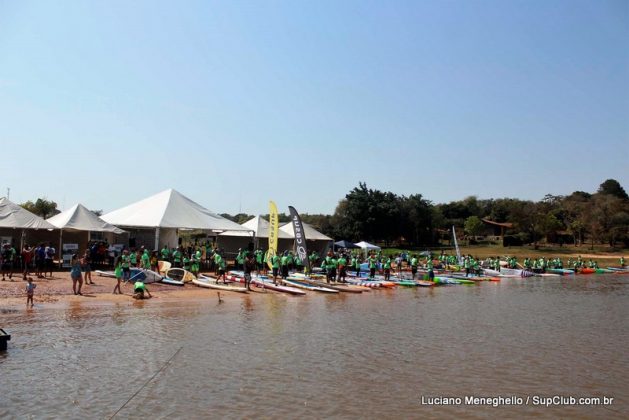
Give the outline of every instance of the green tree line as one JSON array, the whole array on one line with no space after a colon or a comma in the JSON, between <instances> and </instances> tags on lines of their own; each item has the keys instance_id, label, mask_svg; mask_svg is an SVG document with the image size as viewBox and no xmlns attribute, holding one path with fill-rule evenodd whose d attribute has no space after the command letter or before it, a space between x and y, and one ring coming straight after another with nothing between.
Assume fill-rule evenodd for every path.
<instances>
[{"instance_id":1,"label":"green tree line","mask_svg":"<svg viewBox=\"0 0 629 420\"><path fill-rule=\"evenodd\" d=\"M356 242L362 240L385 245L418 246L437 245L441 237L447 237L452 226L472 237L480 235L487 228L482 219L503 223L510 223L512 227L505 233L519 243L536 244L541 241L579 245L607 244L612 247L629 247L629 196L619 182L609 178L593 193L577 191L565 196L547 195L539 202L514 198L480 199L474 196L447 203L435 204L424 198L421 194L399 195L393 192L368 188L366 184L361 182L340 200L333 215L301 213L302 220L335 240L344 239ZM46 218L58 213L56 202L40 198L34 202L30 201L20 204L27 210ZM225 213L221 215L238 223L243 223L255 216L243 213L232 215ZM279 222L284 223L290 220L288 213L280 213ZM263 216L268 220L268 214Z\"/></svg>"},{"instance_id":2,"label":"green tree line","mask_svg":"<svg viewBox=\"0 0 629 420\"><path fill-rule=\"evenodd\" d=\"M535 244L541 241L556 243L570 243L575 245L600 243L616 247L620 246L629 247L629 196L617 180L609 179L602 183L595 193L577 191L565 196L547 195L538 202L514 198L480 199L474 196L447 203L435 204L418 194L406 196L370 188L361 182L341 199L332 215L302 213L302 220L332 238L356 241L364 240L384 245L425 246L438 244L440 238L447 237L452 226L470 236L477 236L488 229L481 219L512 224L505 234L516 239L516 243ZM254 216L245 214L233 216L223 214L235 222L243 223ZM287 214L281 213L279 222L286 222L290 220Z\"/></svg>"}]
</instances>

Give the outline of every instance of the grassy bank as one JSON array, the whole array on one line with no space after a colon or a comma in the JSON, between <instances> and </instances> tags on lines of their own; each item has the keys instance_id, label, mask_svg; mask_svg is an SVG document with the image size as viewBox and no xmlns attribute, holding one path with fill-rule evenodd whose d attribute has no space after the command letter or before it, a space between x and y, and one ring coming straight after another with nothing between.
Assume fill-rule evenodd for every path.
<instances>
[{"instance_id":1,"label":"grassy bank","mask_svg":"<svg viewBox=\"0 0 629 420\"><path fill-rule=\"evenodd\" d=\"M595 246L593 251L589 245L577 247L573 246L541 246L536 249L532 246L510 247L505 247L497 245L475 245L471 246L460 246L461 254L465 255L469 254L475 257L481 258L499 256L513 256L521 260L526 257L534 258L545 257L558 257L565 259L570 257L575 258L579 256L587 259L591 258L597 260L599 264L603 261L609 265L618 265L620 256L625 256L625 259L629 260L629 250L610 250L609 248L601 246ZM392 248L386 248L382 251L387 255L393 255L402 252L410 251L408 249ZM448 254L455 254L454 248L426 248L438 256L442 249ZM417 250L410 250L411 253L418 253L426 249L419 249Z\"/></svg>"}]
</instances>

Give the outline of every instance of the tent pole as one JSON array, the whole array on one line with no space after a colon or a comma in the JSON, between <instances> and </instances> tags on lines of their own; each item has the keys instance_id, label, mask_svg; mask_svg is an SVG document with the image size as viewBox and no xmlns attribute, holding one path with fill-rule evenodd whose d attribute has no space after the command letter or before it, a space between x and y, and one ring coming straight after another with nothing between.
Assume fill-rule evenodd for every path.
<instances>
[{"instance_id":1,"label":"tent pole","mask_svg":"<svg viewBox=\"0 0 629 420\"><path fill-rule=\"evenodd\" d=\"M158 227L156 228L155 239L155 244L154 249L159 250L159 244L160 228Z\"/></svg>"},{"instance_id":2,"label":"tent pole","mask_svg":"<svg viewBox=\"0 0 629 420\"><path fill-rule=\"evenodd\" d=\"M59 268L62 268L63 257L62 252L62 234L63 230L61 228L60 230L59 245L58 254L61 258L59 260Z\"/></svg>"}]
</instances>

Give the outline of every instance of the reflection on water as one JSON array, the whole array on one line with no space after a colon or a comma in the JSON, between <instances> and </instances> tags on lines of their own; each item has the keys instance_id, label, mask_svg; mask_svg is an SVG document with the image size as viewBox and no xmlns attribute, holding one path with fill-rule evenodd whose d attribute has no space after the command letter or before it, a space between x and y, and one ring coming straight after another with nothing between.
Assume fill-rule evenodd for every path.
<instances>
[{"instance_id":1,"label":"reflection on water","mask_svg":"<svg viewBox=\"0 0 629 420\"><path fill-rule=\"evenodd\" d=\"M8 352L0 354L0 417L110 417L157 371L164 368L120 413L120 417L369 417L399 417L452 416L463 417L547 415L625 417L629 414L629 358L625 357L629 338L627 296L629 289L629 276L612 276L506 279L499 283L488 282L477 286L382 290L362 294L310 295L300 298L271 293L255 293L218 303L215 296L192 302L133 301L128 304L96 305L93 300L69 303L67 307L41 306L31 310L1 309L1 325L13 335ZM616 397L612 407L521 407L421 406L420 396L572 395Z\"/></svg>"}]
</instances>

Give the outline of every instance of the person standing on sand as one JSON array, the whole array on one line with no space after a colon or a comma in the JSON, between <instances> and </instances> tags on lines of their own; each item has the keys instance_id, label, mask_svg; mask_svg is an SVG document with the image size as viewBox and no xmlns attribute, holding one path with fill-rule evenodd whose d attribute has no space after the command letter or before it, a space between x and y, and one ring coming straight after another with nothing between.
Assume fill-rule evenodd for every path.
<instances>
[{"instance_id":1,"label":"person standing on sand","mask_svg":"<svg viewBox=\"0 0 629 420\"><path fill-rule=\"evenodd\" d=\"M43 276L44 265L45 259L45 249L43 244L40 244L36 247L35 251L35 255L36 277L38 278L42 278Z\"/></svg>"},{"instance_id":2,"label":"person standing on sand","mask_svg":"<svg viewBox=\"0 0 629 420\"><path fill-rule=\"evenodd\" d=\"M162 260L168 262L170 258L170 253L169 249L167 245L164 245L161 251L160 250Z\"/></svg>"},{"instance_id":3,"label":"person standing on sand","mask_svg":"<svg viewBox=\"0 0 629 420\"><path fill-rule=\"evenodd\" d=\"M124 281L127 282L130 280L130 259L129 254L127 249L125 249L120 257L121 264L123 276L122 276Z\"/></svg>"},{"instance_id":4,"label":"person standing on sand","mask_svg":"<svg viewBox=\"0 0 629 420\"><path fill-rule=\"evenodd\" d=\"M12 273L13 257L10 244L4 244L2 251L2 262L1 266L2 274L2 281L6 280L5 279L5 273L8 273L8 277L12 282Z\"/></svg>"},{"instance_id":5,"label":"person standing on sand","mask_svg":"<svg viewBox=\"0 0 629 420\"><path fill-rule=\"evenodd\" d=\"M81 270L81 265L76 255L73 255L71 262L71 269L70 273L73 284L73 291L75 295L82 295L81 290L83 283L82 275ZM78 284L78 290L77 287L77 282Z\"/></svg>"},{"instance_id":6,"label":"person standing on sand","mask_svg":"<svg viewBox=\"0 0 629 420\"><path fill-rule=\"evenodd\" d=\"M158 262L158 253L157 251L153 251L150 258L150 269L155 272L159 273Z\"/></svg>"},{"instance_id":7,"label":"person standing on sand","mask_svg":"<svg viewBox=\"0 0 629 420\"><path fill-rule=\"evenodd\" d=\"M121 286L121 282L123 274L122 267L122 260L120 257L116 262L114 272L116 279L117 283L113 291L113 294L116 294L116 289L118 292L118 294L122 294L120 286Z\"/></svg>"},{"instance_id":8,"label":"person standing on sand","mask_svg":"<svg viewBox=\"0 0 629 420\"><path fill-rule=\"evenodd\" d=\"M29 270L32 263L34 252L33 253L33 248L31 247L27 244L26 243L22 251L23 274L23 279L26 280L29 275Z\"/></svg>"},{"instance_id":9,"label":"person standing on sand","mask_svg":"<svg viewBox=\"0 0 629 420\"><path fill-rule=\"evenodd\" d=\"M82 268L84 275L85 284L94 284L91 277L91 255L89 250L90 249L86 250L82 260Z\"/></svg>"},{"instance_id":10,"label":"person standing on sand","mask_svg":"<svg viewBox=\"0 0 629 420\"><path fill-rule=\"evenodd\" d=\"M180 268L183 266L181 265L182 259L182 253L180 249L181 248L177 248L173 251L172 256L172 264L173 268Z\"/></svg>"},{"instance_id":11,"label":"person standing on sand","mask_svg":"<svg viewBox=\"0 0 629 420\"><path fill-rule=\"evenodd\" d=\"M50 277L52 277L53 268L54 264L54 259L56 252L55 247L54 249L53 245L51 241L48 246L45 249L45 261L44 278L47 271L48 272L50 273Z\"/></svg>"},{"instance_id":12,"label":"person standing on sand","mask_svg":"<svg viewBox=\"0 0 629 420\"><path fill-rule=\"evenodd\" d=\"M131 267L137 267L137 253L135 249L133 247L130 254L129 253L129 258Z\"/></svg>"},{"instance_id":13,"label":"person standing on sand","mask_svg":"<svg viewBox=\"0 0 629 420\"><path fill-rule=\"evenodd\" d=\"M144 269L150 269L150 258L148 249L145 249L141 257L141 267Z\"/></svg>"},{"instance_id":14,"label":"person standing on sand","mask_svg":"<svg viewBox=\"0 0 629 420\"><path fill-rule=\"evenodd\" d=\"M32 282L32 278L29 277L28 280L26 287L27 299L26 304L27 308L30 302L31 309L34 305L33 300L34 294L34 290L37 286Z\"/></svg>"},{"instance_id":15,"label":"person standing on sand","mask_svg":"<svg viewBox=\"0 0 629 420\"><path fill-rule=\"evenodd\" d=\"M190 266L190 270L194 276L198 278L198 274L200 270L200 258L201 257L197 256L197 252L193 252L191 256Z\"/></svg>"}]
</instances>

